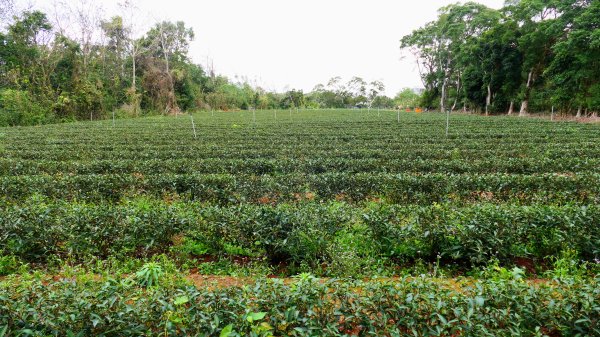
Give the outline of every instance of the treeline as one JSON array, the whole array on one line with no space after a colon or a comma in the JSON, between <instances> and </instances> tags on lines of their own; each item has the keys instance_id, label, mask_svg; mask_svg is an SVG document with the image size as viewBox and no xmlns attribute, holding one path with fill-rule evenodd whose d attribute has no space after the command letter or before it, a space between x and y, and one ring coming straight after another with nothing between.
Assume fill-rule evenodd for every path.
<instances>
[{"instance_id":1,"label":"treeline","mask_svg":"<svg viewBox=\"0 0 600 337\"><path fill-rule=\"evenodd\" d=\"M313 92L306 94L300 90L291 90L282 93L272 92L251 84L247 80L233 81L216 73L211 65L204 67L194 63L187 53L195 32L182 22L157 22L143 33L137 23L144 14L128 0L120 5L120 15L106 18L92 1L82 0L68 7L64 4L49 14L36 10L17 11L11 0L2 0L0 35L0 126L15 125L31 125L65 121L108 118L115 114L119 117L153 114L175 114L184 111L207 110L256 109L308 107L312 108L391 107L397 103L382 94L384 87L380 81L368 82L356 76L345 84L338 76L324 85L318 85Z\"/></svg>"},{"instance_id":2,"label":"treeline","mask_svg":"<svg viewBox=\"0 0 600 337\"><path fill-rule=\"evenodd\" d=\"M132 19L142 14L126 1L123 15L103 18L93 10L77 8L71 14L68 8L59 9L59 14L72 15L78 19L76 27L69 29L62 28L65 23L50 21L48 14L36 10L17 13L0 35L0 125L27 125L74 120L107 118L115 111L117 115L136 116L148 114L174 114L189 110L202 109L227 109L247 107L252 102L261 101L263 105L270 105L272 101L279 103L280 97L244 83L235 83L191 61L188 52L189 45L194 38L194 31L182 22L157 22L143 34L136 34L137 29ZM126 21L127 13L132 20Z\"/></svg>"},{"instance_id":3,"label":"treeline","mask_svg":"<svg viewBox=\"0 0 600 337\"><path fill-rule=\"evenodd\" d=\"M600 108L600 0L507 0L503 9L495 10L473 2L449 5L440 9L438 19L402 38L400 47L409 51L416 57L425 88L421 103L427 107L445 110L461 109L489 113L512 113L516 110L521 116L531 112L543 112L555 109L567 114L586 115L596 115Z\"/></svg>"},{"instance_id":4,"label":"treeline","mask_svg":"<svg viewBox=\"0 0 600 337\"><path fill-rule=\"evenodd\" d=\"M142 111L158 111L170 113L196 106L200 103L201 91L219 81L208 82L203 69L190 62L187 55L189 43L194 37L193 31L180 22L159 22L139 38L134 37L133 30L122 17L116 16L109 19L98 18L97 13L87 12L79 8L75 14L78 20L77 27L63 28L71 22L50 22L48 14L35 10L22 12L14 15L11 21L0 34L0 125L27 125L69 120L104 118L110 112L116 111L122 114L140 115Z\"/></svg>"}]
</instances>

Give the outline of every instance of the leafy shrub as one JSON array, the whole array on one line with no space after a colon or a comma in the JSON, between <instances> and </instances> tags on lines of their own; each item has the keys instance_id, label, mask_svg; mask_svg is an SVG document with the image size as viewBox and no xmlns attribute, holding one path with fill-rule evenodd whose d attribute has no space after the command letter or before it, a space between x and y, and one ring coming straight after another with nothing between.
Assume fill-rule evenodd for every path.
<instances>
[{"instance_id":1,"label":"leafy shrub","mask_svg":"<svg viewBox=\"0 0 600 337\"><path fill-rule=\"evenodd\" d=\"M13 256L6 256L0 255L0 276L5 276L10 275L18 271L18 270L21 265L21 264L17 257Z\"/></svg>"},{"instance_id":2,"label":"leafy shrub","mask_svg":"<svg viewBox=\"0 0 600 337\"><path fill-rule=\"evenodd\" d=\"M597 304L600 294L600 279L549 281L535 284L510 276L487 280L460 279L449 281L423 277L368 281L317 280L309 275L303 275L289 285L280 280L261 280L249 286L199 289L181 284L167 287L140 288L129 281L85 281L69 280L49 282L34 279L24 283L17 279L0 282L0 324L9 336L27 333L38 335L66 335L70 334L135 336L166 334L172 336L206 335L217 336L224 330L248 337L259 330L279 336L344 335L407 335L430 336L453 335L485 336L524 335L596 336L600 333L599 326L600 308Z\"/></svg>"},{"instance_id":3,"label":"leafy shrub","mask_svg":"<svg viewBox=\"0 0 600 337\"><path fill-rule=\"evenodd\" d=\"M115 202L133 196L146 196L158 198L175 195L181 199L223 205L234 205L242 203L263 204L268 203L297 202L305 198L309 201L329 201L338 199L357 204L374 199L381 199L390 204L424 204L453 202L459 204L478 202L508 202L522 204L587 204L600 203L600 175L593 173L565 176L550 174L531 175L481 174L448 175L444 174L368 174L330 173L315 175L294 174L269 176L218 174L163 174L146 176L128 173L120 174L0 176L0 191L8 200L21 201L35 194L41 194L51 199L59 199ZM101 166L112 167L111 162L103 162Z\"/></svg>"},{"instance_id":4,"label":"leafy shrub","mask_svg":"<svg viewBox=\"0 0 600 337\"><path fill-rule=\"evenodd\" d=\"M197 256L204 255L212 251L210 249L204 242L192 239L193 238L183 237L181 243L173 247L172 250L178 252L183 252L181 253Z\"/></svg>"},{"instance_id":5,"label":"leafy shrub","mask_svg":"<svg viewBox=\"0 0 600 337\"><path fill-rule=\"evenodd\" d=\"M150 262L143 265L141 269L135 274L136 281L142 286L147 287L158 286L160 279L164 273L162 267L158 263Z\"/></svg>"},{"instance_id":6,"label":"leafy shrub","mask_svg":"<svg viewBox=\"0 0 600 337\"><path fill-rule=\"evenodd\" d=\"M0 126L31 125L36 125L52 121L52 117L48 111L35 101L30 92L10 89L0 90Z\"/></svg>"},{"instance_id":7,"label":"leafy shrub","mask_svg":"<svg viewBox=\"0 0 600 337\"><path fill-rule=\"evenodd\" d=\"M186 202L165 202L146 198L130 200L117 205L110 203L55 202L38 198L24 204L0 203L0 254L16 256L26 262L42 262L53 257L67 257L75 261L84 261L114 257L145 257L168 252L197 255L266 257L272 264L286 263L296 267L304 264L311 271L326 266L345 275L368 269L385 261L395 261L400 264L413 263L420 260L456 264L465 268L485 265L496 258L503 265L510 265L520 257L542 264L566 251L577 251L577 260L591 262L600 257L600 237L596 227L600 220L600 208L596 206L533 206L499 205L487 203L464 206L437 204L430 206L403 206L374 203L363 208L340 202L267 205L212 206Z\"/></svg>"}]
</instances>

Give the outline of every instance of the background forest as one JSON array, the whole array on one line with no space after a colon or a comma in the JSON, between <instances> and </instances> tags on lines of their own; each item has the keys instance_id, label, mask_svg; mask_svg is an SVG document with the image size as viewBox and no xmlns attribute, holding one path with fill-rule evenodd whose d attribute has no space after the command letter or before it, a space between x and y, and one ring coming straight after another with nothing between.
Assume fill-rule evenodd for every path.
<instances>
[{"instance_id":1,"label":"background forest","mask_svg":"<svg viewBox=\"0 0 600 337\"><path fill-rule=\"evenodd\" d=\"M417 59L425 90L421 104L443 110L463 109L489 113L512 113L517 110L522 115L531 112L549 112L553 107L564 113L580 116L596 114L600 107L600 0L509 0L501 10L495 10L473 2L451 5L440 9L438 19L402 38L401 47L411 52Z\"/></svg>"},{"instance_id":2,"label":"background forest","mask_svg":"<svg viewBox=\"0 0 600 337\"><path fill-rule=\"evenodd\" d=\"M111 116L126 117L154 114L176 114L184 111L207 110L257 109L378 107L388 108L421 106L430 110L459 110L490 113L520 113L557 111L578 116L594 115L600 106L600 2L589 0L509 0L499 11L473 2L451 5L440 9L438 19L401 38L400 49L416 58L425 91L405 89L393 98L386 97L384 83L355 77L346 82L337 76L305 93L301 90L269 91L245 79L232 79L216 74L210 63L204 66L194 63L187 53L195 32L183 22L158 21L144 30L138 22L143 15L133 2L126 1L121 4L119 16L105 17L92 1L81 0L78 4L55 10L65 16L51 15L35 9L17 9L12 0L0 0L0 126L38 124L87 119L103 119Z\"/></svg>"}]
</instances>

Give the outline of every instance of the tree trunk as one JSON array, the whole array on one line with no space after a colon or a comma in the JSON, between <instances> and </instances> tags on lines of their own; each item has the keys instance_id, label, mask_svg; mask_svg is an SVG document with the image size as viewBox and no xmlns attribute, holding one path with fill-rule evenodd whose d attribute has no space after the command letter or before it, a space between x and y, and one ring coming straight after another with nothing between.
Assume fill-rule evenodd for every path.
<instances>
[{"instance_id":1,"label":"tree trunk","mask_svg":"<svg viewBox=\"0 0 600 337\"><path fill-rule=\"evenodd\" d=\"M442 85L441 91L440 106L441 112L445 112L446 108L445 106L446 94L447 78L444 78Z\"/></svg>"},{"instance_id":2,"label":"tree trunk","mask_svg":"<svg viewBox=\"0 0 600 337\"><path fill-rule=\"evenodd\" d=\"M136 64L135 53L134 51L132 58L132 85L131 89L132 101L134 114L137 118L139 116L138 111L138 102L137 95L136 90L137 92L136 81Z\"/></svg>"},{"instance_id":3,"label":"tree trunk","mask_svg":"<svg viewBox=\"0 0 600 337\"><path fill-rule=\"evenodd\" d=\"M165 55L166 71L169 82L170 91L168 95L168 97L166 109L166 113L168 113L174 110L177 117L177 112L176 105L174 99L174 82L170 71L170 67L168 59L168 57L165 52Z\"/></svg>"},{"instance_id":4,"label":"tree trunk","mask_svg":"<svg viewBox=\"0 0 600 337\"><path fill-rule=\"evenodd\" d=\"M527 115L528 107L528 99L524 99L521 104L521 106L519 114L520 117L525 116Z\"/></svg>"},{"instance_id":5,"label":"tree trunk","mask_svg":"<svg viewBox=\"0 0 600 337\"><path fill-rule=\"evenodd\" d=\"M520 108L519 116L523 116L527 115L528 111L528 107L530 91L533 77L533 69L529 71L527 83L525 90L525 95L521 105L521 110Z\"/></svg>"},{"instance_id":6,"label":"tree trunk","mask_svg":"<svg viewBox=\"0 0 600 337\"><path fill-rule=\"evenodd\" d=\"M509 109L507 115L512 115L514 111L514 101L511 101L510 104Z\"/></svg>"},{"instance_id":7,"label":"tree trunk","mask_svg":"<svg viewBox=\"0 0 600 337\"><path fill-rule=\"evenodd\" d=\"M577 111L576 118L581 118L582 116L582 108L583 107L579 106Z\"/></svg>"},{"instance_id":8,"label":"tree trunk","mask_svg":"<svg viewBox=\"0 0 600 337\"><path fill-rule=\"evenodd\" d=\"M491 104L492 93L491 92L491 87L489 83L487 86L487 93L485 111L485 115L488 116L489 116L489 107Z\"/></svg>"},{"instance_id":9,"label":"tree trunk","mask_svg":"<svg viewBox=\"0 0 600 337\"><path fill-rule=\"evenodd\" d=\"M174 83L172 75L170 71L169 57L165 43L165 38L163 30L162 22L160 25L160 32L161 36L160 39L161 45L163 49L163 53L165 61L167 76L169 81L170 91L167 100L167 104L165 110L166 114L174 110L177 118L178 113L178 109L175 97L174 88Z\"/></svg>"},{"instance_id":10,"label":"tree trunk","mask_svg":"<svg viewBox=\"0 0 600 337\"><path fill-rule=\"evenodd\" d=\"M132 59L132 87L135 91L136 85L136 63L135 56L133 56Z\"/></svg>"},{"instance_id":11,"label":"tree trunk","mask_svg":"<svg viewBox=\"0 0 600 337\"><path fill-rule=\"evenodd\" d=\"M458 101L461 85L461 77L460 72L459 72L456 89L456 97L453 104L451 108L451 112L454 111L458 103Z\"/></svg>"}]
</instances>

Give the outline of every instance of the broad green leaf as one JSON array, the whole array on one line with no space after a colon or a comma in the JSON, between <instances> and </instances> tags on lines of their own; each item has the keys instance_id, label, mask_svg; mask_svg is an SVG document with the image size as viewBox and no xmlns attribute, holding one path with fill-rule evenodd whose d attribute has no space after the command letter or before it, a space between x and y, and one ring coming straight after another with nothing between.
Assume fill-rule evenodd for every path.
<instances>
[{"instance_id":1,"label":"broad green leaf","mask_svg":"<svg viewBox=\"0 0 600 337\"><path fill-rule=\"evenodd\" d=\"M219 336L222 337L229 337L233 332L233 325L231 324L229 325L227 325L221 332Z\"/></svg>"},{"instance_id":2,"label":"broad green leaf","mask_svg":"<svg viewBox=\"0 0 600 337\"><path fill-rule=\"evenodd\" d=\"M174 299L174 305L179 306L185 304L189 302L189 298L186 296L181 296Z\"/></svg>"}]
</instances>

